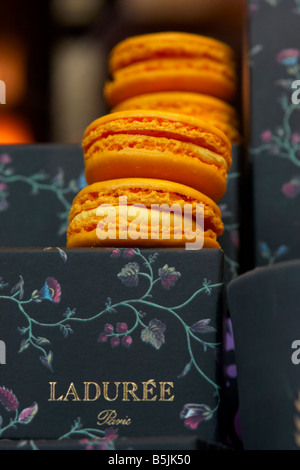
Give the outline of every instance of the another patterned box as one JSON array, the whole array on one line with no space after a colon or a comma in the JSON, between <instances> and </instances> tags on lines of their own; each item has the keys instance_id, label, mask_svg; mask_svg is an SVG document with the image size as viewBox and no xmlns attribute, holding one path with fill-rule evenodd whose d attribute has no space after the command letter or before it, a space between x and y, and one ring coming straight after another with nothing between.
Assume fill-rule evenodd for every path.
<instances>
[{"instance_id":1,"label":"another patterned box","mask_svg":"<svg viewBox=\"0 0 300 470\"><path fill-rule=\"evenodd\" d=\"M279 261L286 261L300 257L299 229L300 223L300 102L299 98L300 58L299 30L300 26L300 0L249 0L250 50L249 54L251 83L250 84L250 119L252 136L249 151L253 172L254 220L255 266L269 265Z\"/></svg>"},{"instance_id":2,"label":"another patterned box","mask_svg":"<svg viewBox=\"0 0 300 470\"><path fill-rule=\"evenodd\" d=\"M220 349L223 308L223 255L221 250L206 250L194 251L178 250L100 249L74 250L58 248L40 249L0 249L0 326L2 350L1 356L0 411L1 418L0 437L5 446L8 439L23 441L50 440L82 439L86 444L100 438L95 444L112 449L117 438L126 438L164 436L194 436L205 441L218 442L220 438L219 416L220 406Z\"/></svg>"},{"instance_id":3,"label":"another patterned box","mask_svg":"<svg viewBox=\"0 0 300 470\"><path fill-rule=\"evenodd\" d=\"M86 185L82 152L81 147L76 145L19 145L15 146L0 146L0 221L2 229L0 233L0 247L33 247L66 246L66 232L68 224L68 216L72 201L76 194Z\"/></svg>"}]
</instances>

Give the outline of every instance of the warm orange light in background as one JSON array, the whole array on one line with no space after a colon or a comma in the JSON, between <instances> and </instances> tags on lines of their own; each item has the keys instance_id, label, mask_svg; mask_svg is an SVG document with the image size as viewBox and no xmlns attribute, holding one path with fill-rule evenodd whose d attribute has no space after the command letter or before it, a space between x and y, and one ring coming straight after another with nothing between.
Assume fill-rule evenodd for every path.
<instances>
[{"instance_id":1,"label":"warm orange light in background","mask_svg":"<svg viewBox=\"0 0 300 470\"><path fill-rule=\"evenodd\" d=\"M33 135L29 126L25 120L17 116L12 115L8 115L5 113L0 113L0 144L26 144L33 143L34 139Z\"/></svg>"},{"instance_id":2,"label":"warm orange light in background","mask_svg":"<svg viewBox=\"0 0 300 470\"><path fill-rule=\"evenodd\" d=\"M26 74L26 55L21 43L14 37L4 36L0 36L0 80L4 81L6 85L6 105L10 107L18 104L24 97L27 85Z\"/></svg>"}]
</instances>

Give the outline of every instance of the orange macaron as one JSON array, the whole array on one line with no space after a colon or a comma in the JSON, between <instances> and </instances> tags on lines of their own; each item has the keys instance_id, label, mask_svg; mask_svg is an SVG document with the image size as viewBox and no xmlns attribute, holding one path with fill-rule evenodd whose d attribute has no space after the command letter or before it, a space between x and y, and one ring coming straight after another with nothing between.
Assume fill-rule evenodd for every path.
<instances>
[{"instance_id":1,"label":"orange macaron","mask_svg":"<svg viewBox=\"0 0 300 470\"><path fill-rule=\"evenodd\" d=\"M187 91L208 94L229 102L235 98L237 82L235 56L234 51L226 44L215 39L190 33L176 32L162 32L131 37L126 39L115 46L109 57L109 68L111 79L105 85L104 94L109 105L114 106L127 99L140 94L164 91Z\"/></svg>"},{"instance_id":2,"label":"orange macaron","mask_svg":"<svg viewBox=\"0 0 300 470\"><path fill-rule=\"evenodd\" d=\"M104 116L91 123L86 130L82 144L85 163L85 176L88 184L112 179L125 178L153 178L162 179L179 183L189 186L205 194L210 198L217 202L222 198L226 191L227 183L226 178L232 163L232 147L230 141L221 130L203 121L187 115L147 110L115 112Z\"/></svg>"},{"instance_id":3,"label":"orange macaron","mask_svg":"<svg viewBox=\"0 0 300 470\"><path fill-rule=\"evenodd\" d=\"M67 247L132 246L147 246L182 247L188 243L196 243L199 234L202 242L200 248L221 248L216 238L223 233L223 226L220 209L211 199L199 192L187 186L163 180L149 179L125 178L95 183L84 188L74 199L69 216L69 224L67 234ZM198 209L200 205L202 209L202 224L198 219ZM190 223L186 224L187 213L190 217ZM168 214L167 221L163 218Z\"/></svg>"},{"instance_id":4,"label":"orange macaron","mask_svg":"<svg viewBox=\"0 0 300 470\"><path fill-rule=\"evenodd\" d=\"M190 115L206 121L224 132L233 145L240 143L239 122L238 115L236 109L227 102L211 96L198 93L186 92L167 91L165 92L149 93L132 97L122 102L113 108L110 112L115 112L127 110L156 110Z\"/></svg>"}]
</instances>

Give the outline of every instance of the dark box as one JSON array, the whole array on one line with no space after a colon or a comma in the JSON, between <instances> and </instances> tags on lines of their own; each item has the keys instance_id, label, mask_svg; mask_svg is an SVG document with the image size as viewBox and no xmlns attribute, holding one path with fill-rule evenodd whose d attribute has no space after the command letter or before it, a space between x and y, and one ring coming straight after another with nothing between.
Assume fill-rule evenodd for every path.
<instances>
[{"instance_id":1,"label":"dark box","mask_svg":"<svg viewBox=\"0 0 300 470\"><path fill-rule=\"evenodd\" d=\"M221 331L223 310L223 254L221 250L122 250L104 249L68 250L54 248L50 249L0 249L1 282L0 301L1 360L0 404L2 420L0 434L3 445L7 439L22 440L102 439L105 445L111 445L116 438L128 438L162 436L195 436L205 441L218 442L220 434L219 418L221 381L219 376Z\"/></svg>"},{"instance_id":2,"label":"dark box","mask_svg":"<svg viewBox=\"0 0 300 470\"><path fill-rule=\"evenodd\" d=\"M300 448L300 370L299 310L300 296L299 290L300 260L295 260L253 270L230 282L228 289L228 299L236 345L236 356L238 385L244 449L249 450L296 450Z\"/></svg>"},{"instance_id":3,"label":"dark box","mask_svg":"<svg viewBox=\"0 0 300 470\"><path fill-rule=\"evenodd\" d=\"M56 145L24 145L0 146L0 219L1 223L0 238L0 247L32 247L65 246L69 212L73 199L80 190L86 186L82 150L79 145Z\"/></svg>"},{"instance_id":4,"label":"dark box","mask_svg":"<svg viewBox=\"0 0 300 470\"><path fill-rule=\"evenodd\" d=\"M300 78L300 67L299 63L300 53L299 45L300 5L298 0L271 1L263 0L248 0L249 9L250 89L250 122L251 138L249 143L253 180L253 192L254 252L254 266L261 266L300 257L299 231L300 219L299 203L300 199L300 129L299 85L293 83Z\"/></svg>"}]
</instances>

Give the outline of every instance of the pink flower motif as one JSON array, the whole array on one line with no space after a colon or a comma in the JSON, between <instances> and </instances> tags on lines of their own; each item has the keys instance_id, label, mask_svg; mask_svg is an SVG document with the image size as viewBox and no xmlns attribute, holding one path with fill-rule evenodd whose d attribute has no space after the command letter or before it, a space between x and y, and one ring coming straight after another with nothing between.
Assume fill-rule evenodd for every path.
<instances>
[{"instance_id":1,"label":"pink flower motif","mask_svg":"<svg viewBox=\"0 0 300 470\"><path fill-rule=\"evenodd\" d=\"M239 248L240 244L239 233L237 230L232 230L230 233L230 238L233 244L236 248Z\"/></svg>"},{"instance_id":2,"label":"pink flower motif","mask_svg":"<svg viewBox=\"0 0 300 470\"><path fill-rule=\"evenodd\" d=\"M107 341L107 335L104 333L100 333L98 338L98 342L102 343L106 343Z\"/></svg>"},{"instance_id":3,"label":"pink flower motif","mask_svg":"<svg viewBox=\"0 0 300 470\"><path fill-rule=\"evenodd\" d=\"M261 138L263 142L267 143L271 141L272 139L272 132L269 130L264 131L261 135Z\"/></svg>"},{"instance_id":4,"label":"pink flower motif","mask_svg":"<svg viewBox=\"0 0 300 470\"><path fill-rule=\"evenodd\" d=\"M291 141L294 143L299 143L300 141L300 134L298 133L293 133L291 136Z\"/></svg>"},{"instance_id":5,"label":"pink flower motif","mask_svg":"<svg viewBox=\"0 0 300 470\"><path fill-rule=\"evenodd\" d=\"M121 340L121 344L126 347L129 348L131 346L132 342L133 341L131 336L127 335L124 335Z\"/></svg>"},{"instance_id":6,"label":"pink flower motif","mask_svg":"<svg viewBox=\"0 0 300 470\"><path fill-rule=\"evenodd\" d=\"M7 154L4 154L0 155L0 163L4 164L8 164L12 162L11 157Z\"/></svg>"},{"instance_id":7,"label":"pink flower motif","mask_svg":"<svg viewBox=\"0 0 300 470\"><path fill-rule=\"evenodd\" d=\"M26 424L30 423L36 414L38 410L38 406L37 403L34 403L31 407L24 409L20 414L18 421L19 423Z\"/></svg>"},{"instance_id":8,"label":"pink flower motif","mask_svg":"<svg viewBox=\"0 0 300 470\"><path fill-rule=\"evenodd\" d=\"M186 404L180 414L180 418L184 420L184 423L186 427L192 430L195 430L201 422L209 420L212 417L213 413L209 406L201 404Z\"/></svg>"},{"instance_id":9,"label":"pink flower motif","mask_svg":"<svg viewBox=\"0 0 300 470\"><path fill-rule=\"evenodd\" d=\"M106 324L104 330L104 331L106 334L110 334L113 333L114 329L113 325L109 324Z\"/></svg>"},{"instance_id":10,"label":"pink flower motif","mask_svg":"<svg viewBox=\"0 0 300 470\"><path fill-rule=\"evenodd\" d=\"M7 184L5 183L0 183L0 191L6 191L7 189Z\"/></svg>"},{"instance_id":11,"label":"pink flower motif","mask_svg":"<svg viewBox=\"0 0 300 470\"><path fill-rule=\"evenodd\" d=\"M118 333L123 334L121 333L126 333L128 328L126 323L117 323L116 329Z\"/></svg>"},{"instance_id":12,"label":"pink flower motif","mask_svg":"<svg viewBox=\"0 0 300 470\"><path fill-rule=\"evenodd\" d=\"M105 429L104 434L105 432L105 437L106 441L110 441L115 439L118 438L118 429L115 429L112 427Z\"/></svg>"},{"instance_id":13,"label":"pink flower motif","mask_svg":"<svg viewBox=\"0 0 300 470\"><path fill-rule=\"evenodd\" d=\"M111 346L114 348L119 346L120 342L119 338L117 337L112 337L110 341Z\"/></svg>"},{"instance_id":14,"label":"pink flower motif","mask_svg":"<svg viewBox=\"0 0 300 470\"><path fill-rule=\"evenodd\" d=\"M4 387L0 387L0 403L4 406L7 411L14 411L18 409L19 404L17 399L13 392L9 390Z\"/></svg>"},{"instance_id":15,"label":"pink flower motif","mask_svg":"<svg viewBox=\"0 0 300 470\"><path fill-rule=\"evenodd\" d=\"M36 302L40 302L45 299L55 303L59 303L60 302L61 294L61 289L59 283L53 278L52 277L48 277L45 282L44 286L39 290L35 290L32 294L32 299Z\"/></svg>"},{"instance_id":16,"label":"pink flower motif","mask_svg":"<svg viewBox=\"0 0 300 470\"><path fill-rule=\"evenodd\" d=\"M114 258L119 258L121 254L121 251L118 249L114 249L112 252L111 257Z\"/></svg>"},{"instance_id":17,"label":"pink flower motif","mask_svg":"<svg viewBox=\"0 0 300 470\"><path fill-rule=\"evenodd\" d=\"M174 267L170 267L167 265L163 266L165 267L159 269L158 272L161 282L162 287L168 290L170 289L170 287L174 286L176 282L181 276L180 272L177 272Z\"/></svg>"},{"instance_id":18,"label":"pink flower motif","mask_svg":"<svg viewBox=\"0 0 300 470\"><path fill-rule=\"evenodd\" d=\"M297 64L300 53L298 49L284 49L286 50L282 50L277 56L277 61L282 64L288 66L292 66Z\"/></svg>"},{"instance_id":19,"label":"pink flower motif","mask_svg":"<svg viewBox=\"0 0 300 470\"><path fill-rule=\"evenodd\" d=\"M284 184L283 184L281 189L283 194L287 197L292 199L296 197L300 192L300 181L296 180L291 180L291 181Z\"/></svg>"},{"instance_id":20,"label":"pink flower motif","mask_svg":"<svg viewBox=\"0 0 300 470\"><path fill-rule=\"evenodd\" d=\"M128 259L132 258L135 254L134 250L132 249L124 249L123 254L123 258Z\"/></svg>"}]
</instances>

